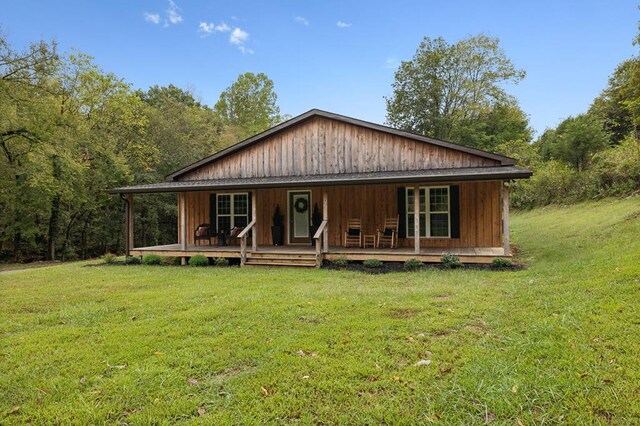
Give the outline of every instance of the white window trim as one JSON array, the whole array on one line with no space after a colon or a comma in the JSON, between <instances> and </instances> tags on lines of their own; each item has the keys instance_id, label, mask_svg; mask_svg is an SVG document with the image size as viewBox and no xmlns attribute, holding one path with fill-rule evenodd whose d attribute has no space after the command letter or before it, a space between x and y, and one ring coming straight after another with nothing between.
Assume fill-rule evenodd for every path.
<instances>
[{"instance_id":1,"label":"white window trim","mask_svg":"<svg viewBox=\"0 0 640 426\"><path fill-rule=\"evenodd\" d=\"M450 185L443 185L439 186L423 186L419 187L418 198L422 190L425 190L425 211L418 212L419 215L425 215L425 236L419 236L419 238L446 239L451 238L451 190ZM448 200L447 204L448 228L448 236L431 236L430 218L431 214L442 214L446 211L431 211L430 198L429 189L446 188ZM410 224L409 215L413 213L409 213L409 190L415 190L415 188L407 187L405 190L405 221L407 238L415 238L415 229L413 236L409 236L409 222Z\"/></svg>"},{"instance_id":2,"label":"white window trim","mask_svg":"<svg viewBox=\"0 0 640 426\"><path fill-rule=\"evenodd\" d=\"M235 217L238 216L242 217L246 217L248 224L249 222L249 198L250 194L247 192L238 192L234 193L220 193L216 194L216 229L219 229L219 217L230 217L230 229L225 231L230 232L235 226ZM234 200L236 195L245 195L247 198L247 214L235 214L235 204ZM229 214L219 214L219 208L220 204L219 203L221 196L230 196L230 205Z\"/></svg>"}]
</instances>

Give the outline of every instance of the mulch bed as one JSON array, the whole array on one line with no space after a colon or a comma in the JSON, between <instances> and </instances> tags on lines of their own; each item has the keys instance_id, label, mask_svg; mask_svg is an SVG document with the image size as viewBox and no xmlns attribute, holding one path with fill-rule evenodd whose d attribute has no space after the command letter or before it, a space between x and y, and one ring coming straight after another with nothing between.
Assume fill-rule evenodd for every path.
<instances>
[{"instance_id":1,"label":"mulch bed","mask_svg":"<svg viewBox=\"0 0 640 426\"><path fill-rule=\"evenodd\" d=\"M355 271L374 275L401 272L405 272L404 265L402 262L384 262L382 267L374 268L365 267L361 262L351 262L345 266L339 266L329 262L325 262L322 267L323 269L334 270L340 270ZM499 272L523 270L525 265L515 264L511 267L501 268L495 268L487 264L465 264L463 269L483 270L487 270ZM450 269L440 264L426 264L421 268L414 271L417 271L431 269L446 270Z\"/></svg>"}]
</instances>

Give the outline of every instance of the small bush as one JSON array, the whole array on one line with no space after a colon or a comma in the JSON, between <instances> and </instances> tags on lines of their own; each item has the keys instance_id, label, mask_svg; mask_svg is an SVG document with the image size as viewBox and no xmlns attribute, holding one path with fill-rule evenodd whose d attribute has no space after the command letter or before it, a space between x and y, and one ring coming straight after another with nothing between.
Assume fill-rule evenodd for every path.
<instances>
[{"instance_id":1,"label":"small bush","mask_svg":"<svg viewBox=\"0 0 640 426\"><path fill-rule=\"evenodd\" d=\"M125 259L125 264L130 265L139 265L141 262L140 258L135 256L130 256Z\"/></svg>"},{"instance_id":2,"label":"small bush","mask_svg":"<svg viewBox=\"0 0 640 426\"><path fill-rule=\"evenodd\" d=\"M412 258L413 259L409 259L404 262L404 269L408 271L412 271L420 269L425 265L420 261L418 259Z\"/></svg>"},{"instance_id":3,"label":"small bush","mask_svg":"<svg viewBox=\"0 0 640 426\"><path fill-rule=\"evenodd\" d=\"M497 257L499 258L492 259L494 260L491 263L491 267L496 269L505 268L511 268L513 265L513 263L510 259Z\"/></svg>"},{"instance_id":4,"label":"small bush","mask_svg":"<svg viewBox=\"0 0 640 426\"><path fill-rule=\"evenodd\" d=\"M163 257L161 263L162 265L169 266L173 266L180 265L181 263L181 258L179 257Z\"/></svg>"},{"instance_id":5,"label":"small bush","mask_svg":"<svg viewBox=\"0 0 640 426\"><path fill-rule=\"evenodd\" d=\"M189 266L198 267L208 266L209 264L209 260L206 256L200 255L195 255L189 258Z\"/></svg>"},{"instance_id":6,"label":"small bush","mask_svg":"<svg viewBox=\"0 0 640 426\"><path fill-rule=\"evenodd\" d=\"M363 260L363 265L367 268L379 268L383 266L383 262L377 259L368 259L364 261Z\"/></svg>"},{"instance_id":7,"label":"small bush","mask_svg":"<svg viewBox=\"0 0 640 426\"><path fill-rule=\"evenodd\" d=\"M219 257L220 258L216 258L214 262L215 266L221 267L225 267L229 266L229 261L227 258Z\"/></svg>"},{"instance_id":8,"label":"small bush","mask_svg":"<svg viewBox=\"0 0 640 426\"><path fill-rule=\"evenodd\" d=\"M115 262L117 257L115 254L111 253L107 253L102 256L102 260L107 264L111 264Z\"/></svg>"},{"instance_id":9,"label":"small bush","mask_svg":"<svg viewBox=\"0 0 640 426\"><path fill-rule=\"evenodd\" d=\"M460 261L459 256L451 254L444 254L441 259L443 266L446 268L452 269L461 268L464 266Z\"/></svg>"},{"instance_id":10,"label":"small bush","mask_svg":"<svg viewBox=\"0 0 640 426\"><path fill-rule=\"evenodd\" d=\"M346 256L340 256L336 258L330 263L338 267L345 267L347 266L349 262Z\"/></svg>"},{"instance_id":11,"label":"small bush","mask_svg":"<svg viewBox=\"0 0 640 426\"><path fill-rule=\"evenodd\" d=\"M146 265L160 265L162 261L162 257L156 254L145 254L143 258L143 263Z\"/></svg>"}]
</instances>

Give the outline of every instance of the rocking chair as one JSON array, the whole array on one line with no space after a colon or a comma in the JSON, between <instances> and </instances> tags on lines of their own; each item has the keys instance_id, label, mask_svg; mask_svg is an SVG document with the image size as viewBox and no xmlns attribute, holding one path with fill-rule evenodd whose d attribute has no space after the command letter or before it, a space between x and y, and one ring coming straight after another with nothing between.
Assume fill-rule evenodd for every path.
<instances>
[{"instance_id":1,"label":"rocking chair","mask_svg":"<svg viewBox=\"0 0 640 426\"><path fill-rule=\"evenodd\" d=\"M398 237L399 217L397 216L394 218L386 218L384 224L383 230L377 229L377 235L376 248L378 248L382 245L386 246L387 245L391 248L397 248L398 242Z\"/></svg>"},{"instance_id":2,"label":"rocking chair","mask_svg":"<svg viewBox=\"0 0 640 426\"><path fill-rule=\"evenodd\" d=\"M362 247L362 228L360 219L349 219L347 223L347 231L344 232L344 247L346 248L352 245L357 245L357 247Z\"/></svg>"}]
</instances>

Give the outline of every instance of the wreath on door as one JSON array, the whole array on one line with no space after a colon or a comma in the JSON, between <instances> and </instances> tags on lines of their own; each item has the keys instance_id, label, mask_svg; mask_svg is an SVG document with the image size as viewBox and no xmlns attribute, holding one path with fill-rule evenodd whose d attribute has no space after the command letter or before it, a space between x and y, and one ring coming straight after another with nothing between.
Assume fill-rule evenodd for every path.
<instances>
[{"instance_id":1,"label":"wreath on door","mask_svg":"<svg viewBox=\"0 0 640 426\"><path fill-rule=\"evenodd\" d=\"M297 213L305 213L308 209L308 200L305 198L297 198L294 203L294 207Z\"/></svg>"}]
</instances>

